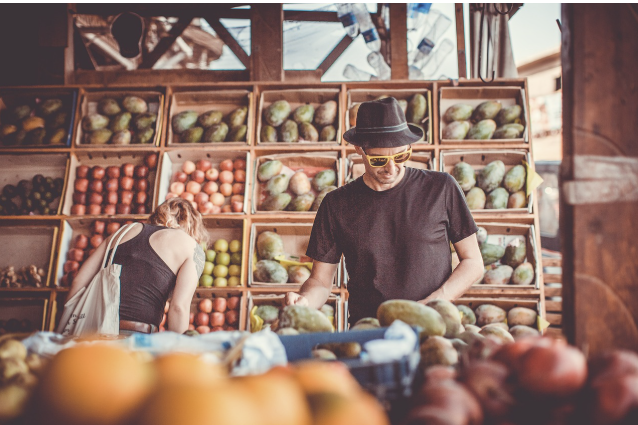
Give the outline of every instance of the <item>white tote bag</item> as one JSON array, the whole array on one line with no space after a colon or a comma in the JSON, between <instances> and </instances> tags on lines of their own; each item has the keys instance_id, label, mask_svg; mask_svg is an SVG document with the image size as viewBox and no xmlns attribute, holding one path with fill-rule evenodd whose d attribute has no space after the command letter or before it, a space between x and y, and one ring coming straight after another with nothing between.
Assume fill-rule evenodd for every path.
<instances>
[{"instance_id":1,"label":"white tote bag","mask_svg":"<svg viewBox=\"0 0 638 425\"><path fill-rule=\"evenodd\" d=\"M134 223L122 227L115 233L109 242L103 260L101 268L89 284L81 289L70 299L65 304L63 314L57 331L66 336L75 336L96 335L115 336L119 335L120 280L121 265L113 264L113 259L120 241L129 230L133 227ZM108 254L114 240L116 240L112 253L107 263Z\"/></svg>"}]
</instances>

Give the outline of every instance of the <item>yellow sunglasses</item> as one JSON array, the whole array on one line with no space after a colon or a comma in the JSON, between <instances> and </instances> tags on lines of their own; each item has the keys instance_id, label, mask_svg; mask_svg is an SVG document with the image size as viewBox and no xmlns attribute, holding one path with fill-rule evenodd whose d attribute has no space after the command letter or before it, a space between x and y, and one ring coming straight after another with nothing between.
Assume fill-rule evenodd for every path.
<instances>
[{"instance_id":1,"label":"yellow sunglasses","mask_svg":"<svg viewBox=\"0 0 638 425\"><path fill-rule=\"evenodd\" d=\"M405 162L409 160L411 156L412 151L411 146L406 151L398 153L393 155L387 156L370 156L362 149L371 167L378 168L386 166L391 159L395 164L400 164Z\"/></svg>"}]
</instances>

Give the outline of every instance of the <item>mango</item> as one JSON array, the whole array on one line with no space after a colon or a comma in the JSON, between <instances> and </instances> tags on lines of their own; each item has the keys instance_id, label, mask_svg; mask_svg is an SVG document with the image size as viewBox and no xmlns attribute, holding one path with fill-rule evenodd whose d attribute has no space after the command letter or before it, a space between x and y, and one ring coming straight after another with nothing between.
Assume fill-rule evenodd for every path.
<instances>
[{"instance_id":1,"label":"mango","mask_svg":"<svg viewBox=\"0 0 638 425\"><path fill-rule=\"evenodd\" d=\"M10 134L14 133L19 130L18 129L15 125L7 124L3 124L5 125L0 125L0 138L3 138L10 135Z\"/></svg>"},{"instance_id":2,"label":"mango","mask_svg":"<svg viewBox=\"0 0 638 425\"><path fill-rule=\"evenodd\" d=\"M31 114L32 110L30 106L28 105L18 105L13 109L12 114L15 121L20 121L25 118L26 118Z\"/></svg>"},{"instance_id":3,"label":"mango","mask_svg":"<svg viewBox=\"0 0 638 425\"><path fill-rule=\"evenodd\" d=\"M517 105L511 105L513 106L506 107L501 109L496 116L495 120L500 127L506 124L514 123L518 119L519 119L522 112L521 106Z\"/></svg>"},{"instance_id":4,"label":"mango","mask_svg":"<svg viewBox=\"0 0 638 425\"><path fill-rule=\"evenodd\" d=\"M503 322L498 322L500 323L494 323L483 326L483 328L481 328L481 330L486 328L487 327L497 327L505 331L508 331L509 333L509 328L507 324Z\"/></svg>"},{"instance_id":5,"label":"mango","mask_svg":"<svg viewBox=\"0 0 638 425\"><path fill-rule=\"evenodd\" d=\"M522 165L516 165L509 170L505 175L503 181L503 187L511 193L515 193L523 188L526 182L526 168Z\"/></svg>"},{"instance_id":6,"label":"mango","mask_svg":"<svg viewBox=\"0 0 638 425\"><path fill-rule=\"evenodd\" d=\"M319 137L319 141L335 141L336 139L336 130L334 126L333 125L330 125L323 127L320 133Z\"/></svg>"},{"instance_id":7,"label":"mango","mask_svg":"<svg viewBox=\"0 0 638 425\"><path fill-rule=\"evenodd\" d=\"M66 129L62 128L58 128L58 129L53 131L51 135L47 137L47 144L56 145L61 145L66 143L68 133L67 133Z\"/></svg>"},{"instance_id":8,"label":"mango","mask_svg":"<svg viewBox=\"0 0 638 425\"><path fill-rule=\"evenodd\" d=\"M474 109L471 105L459 103L451 106L446 110L443 116L444 122L449 123L456 121L464 121L469 120L473 113Z\"/></svg>"},{"instance_id":9,"label":"mango","mask_svg":"<svg viewBox=\"0 0 638 425\"><path fill-rule=\"evenodd\" d=\"M452 171L453 178L455 178L462 190L466 192L476 185L475 172L471 165L463 161L456 163Z\"/></svg>"},{"instance_id":10,"label":"mango","mask_svg":"<svg viewBox=\"0 0 638 425\"><path fill-rule=\"evenodd\" d=\"M88 134L88 143L93 144L104 144L108 143L111 138L112 134L113 134L111 130L104 128L105 129L100 129L93 131Z\"/></svg>"},{"instance_id":11,"label":"mango","mask_svg":"<svg viewBox=\"0 0 638 425\"><path fill-rule=\"evenodd\" d=\"M443 336L446 331L446 327L445 322L439 313L434 309L417 302L408 300L389 300L382 303L378 308L377 313L377 317L381 326L389 326L396 320L400 320L411 326L417 326L421 328L421 336Z\"/></svg>"},{"instance_id":12,"label":"mango","mask_svg":"<svg viewBox=\"0 0 638 425\"><path fill-rule=\"evenodd\" d=\"M197 119L197 123L202 127L206 129L214 125L220 124L223 119L223 113L219 111L215 110L210 110L199 115Z\"/></svg>"},{"instance_id":13,"label":"mango","mask_svg":"<svg viewBox=\"0 0 638 425\"><path fill-rule=\"evenodd\" d=\"M267 183L265 188L270 195L276 195L284 192L287 190L289 182L289 177L284 174L278 174L270 179Z\"/></svg>"},{"instance_id":14,"label":"mango","mask_svg":"<svg viewBox=\"0 0 638 425\"><path fill-rule=\"evenodd\" d=\"M299 123L298 128L299 138L304 141L317 142L319 139L319 135L316 128L312 124L303 122L305 123Z\"/></svg>"},{"instance_id":15,"label":"mango","mask_svg":"<svg viewBox=\"0 0 638 425\"><path fill-rule=\"evenodd\" d=\"M109 121L108 117L98 114L90 114L85 116L82 120L82 128L85 132L97 130L104 129L109 125Z\"/></svg>"},{"instance_id":16,"label":"mango","mask_svg":"<svg viewBox=\"0 0 638 425\"><path fill-rule=\"evenodd\" d=\"M322 104L316 109L314 117L314 122L317 126L321 127L329 125L332 125L335 121L337 113L337 101L331 100Z\"/></svg>"},{"instance_id":17,"label":"mango","mask_svg":"<svg viewBox=\"0 0 638 425\"><path fill-rule=\"evenodd\" d=\"M121 112L121 108L119 104L116 99L110 98L103 98L98 101L98 112L103 115L111 117L116 115Z\"/></svg>"},{"instance_id":18,"label":"mango","mask_svg":"<svg viewBox=\"0 0 638 425\"><path fill-rule=\"evenodd\" d=\"M343 343L339 343L321 344L317 347L328 350L336 354L337 358L358 358L361 353L361 345L356 342L345 342Z\"/></svg>"},{"instance_id":19,"label":"mango","mask_svg":"<svg viewBox=\"0 0 638 425\"><path fill-rule=\"evenodd\" d=\"M515 239L506 246L504 255L500 262L513 268L517 267L525 261L526 255L526 242L519 239Z\"/></svg>"},{"instance_id":20,"label":"mango","mask_svg":"<svg viewBox=\"0 0 638 425\"><path fill-rule=\"evenodd\" d=\"M151 142L155 131L153 127L150 127L143 130L139 131L134 134L132 139L132 143L137 144L146 144Z\"/></svg>"},{"instance_id":21,"label":"mango","mask_svg":"<svg viewBox=\"0 0 638 425\"><path fill-rule=\"evenodd\" d=\"M513 273L513 268L508 265L502 265L492 269L488 270L484 275L483 280L483 284L490 285L507 285L509 282Z\"/></svg>"},{"instance_id":22,"label":"mango","mask_svg":"<svg viewBox=\"0 0 638 425\"><path fill-rule=\"evenodd\" d=\"M491 162L481 170L479 171L478 176L478 186L482 189L487 193L488 193L499 187L504 177L505 173L505 166L503 162L499 160Z\"/></svg>"},{"instance_id":23,"label":"mango","mask_svg":"<svg viewBox=\"0 0 638 425\"><path fill-rule=\"evenodd\" d=\"M525 208L527 204L527 196L526 191L522 190L511 194L508 199L507 208L511 209L514 208Z\"/></svg>"},{"instance_id":24,"label":"mango","mask_svg":"<svg viewBox=\"0 0 638 425\"><path fill-rule=\"evenodd\" d=\"M454 121L448 124L443 130L442 138L448 140L461 140L465 139L471 127L471 123L468 121Z\"/></svg>"},{"instance_id":25,"label":"mango","mask_svg":"<svg viewBox=\"0 0 638 425\"><path fill-rule=\"evenodd\" d=\"M247 129L247 125L239 125L232 129L229 133L226 138L226 141L231 142L239 142L246 141Z\"/></svg>"},{"instance_id":26,"label":"mango","mask_svg":"<svg viewBox=\"0 0 638 425\"><path fill-rule=\"evenodd\" d=\"M501 102L497 101L485 101L478 105L474 110L472 117L473 122L479 122L485 120L493 120L501 110L502 106Z\"/></svg>"},{"instance_id":27,"label":"mango","mask_svg":"<svg viewBox=\"0 0 638 425\"><path fill-rule=\"evenodd\" d=\"M219 123L221 124L214 125L205 130L202 140L203 143L216 143L223 142L228 134L229 129L227 124L224 122Z\"/></svg>"},{"instance_id":28,"label":"mango","mask_svg":"<svg viewBox=\"0 0 638 425\"><path fill-rule=\"evenodd\" d=\"M23 144L26 137L27 132L23 130L18 130L18 131L10 133L4 138L3 143L6 146L18 146Z\"/></svg>"},{"instance_id":29,"label":"mango","mask_svg":"<svg viewBox=\"0 0 638 425\"><path fill-rule=\"evenodd\" d=\"M352 105L349 109L349 121L350 127L352 127L356 126L356 119L359 107L360 107L361 103L357 103Z\"/></svg>"},{"instance_id":30,"label":"mango","mask_svg":"<svg viewBox=\"0 0 638 425\"><path fill-rule=\"evenodd\" d=\"M233 111L227 118L228 125L230 129L233 129L240 126L244 125L246 120L247 112L247 107L244 106Z\"/></svg>"},{"instance_id":31,"label":"mango","mask_svg":"<svg viewBox=\"0 0 638 425\"><path fill-rule=\"evenodd\" d=\"M496 124L492 119L487 119L478 122L470 128L466 136L466 140L486 140L491 139L496 129Z\"/></svg>"},{"instance_id":32,"label":"mango","mask_svg":"<svg viewBox=\"0 0 638 425\"><path fill-rule=\"evenodd\" d=\"M204 134L204 129L201 127L193 127L188 129L181 134L180 141L182 143L200 143Z\"/></svg>"},{"instance_id":33,"label":"mango","mask_svg":"<svg viewBox=\"0 0 638 425\"><path fill-rule=\"evenodd\" d=\"M508 192L502 187L498 187L488 194L486 203L485 208L488 209L506 209L509 196Z\"/></svg>"},{"instance_id":34,"label":"mango","mask_svg":"<svg viewBox=\"0 0 638 425\"><path fill-rule=\"evenodd\" d=\"M269 125L265 125L261 127L260 136L260 141L263 143L272 143L277 142L277 132L275 128Z\"/></svg>"},{"instance_id":35,"label":"mango","mask_svg":"<svg viewBox=\"0 0 638 425\"><path fill-rule=\"evenodd\" d=\"M123 108L127 111L131 113L137 114L146 113L148 110L148 105L145 100L139 97L135 96L128 96L123 99L122 104Z\"/></svg>"},{"instance_id":36,"label":"mango","mask_svg":"<svg viewBox=\"0 0 638 425\"><path fill-rule=\"evenodd\" d=\"M515 270L512 276L512 284L519 285L529 285L533 283L534 277L534 268L532 264L528 262L525 262L518 266Z\"/></svg>"},{"instance_id":37,"label":"mango","mask_svg":"<svg viewBox=\"0 0 638 425\"><path fill-rule=\"evenodd\" d=\"M305 173L299 171L291 176L289 183L289 189L296 195L302 195L311 191L311 184L309 178Z\"/></svg>"},{"instance_id":38,"label":"mango","mask_svg":"<svg viewBox=\"0 0 638 425\"><path fill-rule=\"evenodd\" d=\"M480 332L481 328L478 328L480 327L474 325L468 324L469 325L464 325L465 331L468 332L473 332L478 334Z\"/></svg>"},{"instance_id":39,"label":"mango","mask_svg":"<svg viewBox=\"0 0 638 425\"><path fill-rule=\"evenodd\" d=\"M444 335L447 338L452 338L456 336L461 326L461 319L458 308L452 303L446 300L436 299L426 303L427 306L435 309L440 314L444 321L446 326L446 331Z\"/></svg>"},{"instance_id":40,"label":"mango","mask_svg":"<svg viewBox=\"0 0 638 425\"><path fill-rule=\"evenodd\" d=\"M494 325L490 325L485 327L481 330L480 334L488 338L492 339L501 344L506 344L514 342L514 339L510 333L502 328L498 326Z\"/></svg>"},{"instance_id":41,"label":"mango","mask_svg":"<svg viewBox=\"0 0 638 425\"><path fill-rule=\"evenodd\" d=\"M535 337L540 336L540 332L536 329L528 326L516 325L511 327L509 331L515 341L529 337Z\"/></svg>"},{"instance_id":42,"label":"mango","mask_svg":"<svg viewBox=\"0 0 638 425\"><path fill-rule=\"evenodd\" d=\"M456 306L458 311L463 314L462 315L461 324L464 326L470 325L474 325L476 322L476 317L474 313L470 308L465 305L460 304ZM460 313L459 316L461 316Z\"/></svg>"},{"instance_id":43,"label":"mango","mask_svg":"<svg viewBox=\"0 0 638 425\"><path fill-rule=\"evenodd\" d=\"M44 119L40 117L34 116L31 117L25 118L22 122L22 129L28 132L29 132L37 128L43 128L47 125Z\"/></svg>"},{"instance_id":44,"label":"mango","mask_svg":"<svg viewBox=\"0 0 638 425\"><path fill-rule=\"evenodd\" d=\"M280 311L278 307L270 305L264 304L266 305L259 305L256 310L254 314L262 319L264 323L271 324L277 320L279 316Z\"/></svg>"},{"instance_id":45,"label":"mango","mask_svg":"<svg viewBox=\"0 0 638 425\"><path fill-rule=\"evenodd\" d=\"M157 120L157 115L150 113L145 113L136 115L132 122L134 129L138 131L144 130L150 127L154 126Z\"/></svg>"},{"instance_id":46,"label":"mango","mask_svg":"<svg viewBox=\"0 0 638 425\"><path fill-rule=\"evenodd\" d=\"M365 325L372 326L370 327L378 328L380 327L380 323L378 319L370 317L366 317L361 319L356 322L354 326Z\"/></svg>"},{"instance_id":47,"label":"mango","mask_svg":"<svg viewBox=\"0 0 638 425\"><path fill-rule=\"evenodd\" d=\"M322 360L326 361L333 360L337 360L337 355L333 352L329 350L321 348L316 348L311 351L311 357L316 360Z\"/></svg>"},{"instance_id":48,"label":"mango","mask_svg":"<svg viewBox=\"0 0 638 425\"><path fill-rule=\"evenodd\" d=\"M288 282L288 274L286 270L279 262L270 260L261 260L257 262L256 268L253 273L253 279L258 282L284 284Z\"/></svg>"},{"instance_id":49,"label":"mango","mask_svg":"<svg viewBox=\"0 0 638 425\"><path fill-rule=\"evenodd\" d=\"M38 127L31 130L27 132L23 142L23 144L32 146L35 145L42 145L44 142L44 138L46 134L46 130L42 127Z\"/></svg>"},{"instance_id":50,"label":"mango","mask_svg":"<svg viewBox=\"0 0 638 425\"><path fill-rule=\"evenodd\" d=\"M494 139L516 139L521 138L524 130L523 126L519 124L507 124L498 128L497 128L492 137Z\"/></svg>"},{"instance_id":51,"label":"mango","mask_svg":"<svg viewBox=\"0 0 638 425\"><path fill-rule=\"evenodd\" d=\"M299 332L296 330L292 328L279 328L276 332L278 335L283 336L288 336L299 335Z\"/></svg>"},{"instance_id":52,"label":"mango","mask_svg":"<svg viewBox=\"0 0 638 425\"><path fill-rule=\"evenodd\" d=\"M127 130L122 130L124 131L119 131L114 133L111 140L111 143L117 145L127 145L131 143L132 134L131 132Z\"/></svg>"},{"instance_id":53,"label":"mango","mask_svg":"<svg viewBox=\"0 0 638 425\"><path fill-rule=\"evenodd\" d=\"M408 123L421 124L426 115L427 109L427 101L425 97L420 93L416 93L409 100L406 114L406 119Z\"/></svg>"},{"instance_id":54,"label":"mango","mask_svg":"<svg viewBox=\"0 0 638 425\"><path fill-rule=\"evenodd\" d=\"M109 129L114 132L117 132L129 129L129 125L131 121L132 117L131 113L127 112L125 112L118 114L112 118L110 122Z\"/></svg>"},{"instance_id":55,"label":"mango","mask_svg":"<svg viewBox=\"0 0 638 425\"><path fill-rule=\"evenodd\" d=\"M408 101L404 99L397 99L397 101L404 115L407 115L408 105Z\"/></svg>"},{"instance_id":56,"label":"mango","mask_svg":"<svg viewBox=\"0 0 638 425\"><path fill-rule=\"evenodd\" d=\"M64 111L60 111L48 117L46 125L47 129L56 129L62 127L66 125L67 121L68 114Z\"/></svg>"},{"instance_id":57,"label":"mango","mask_svg":"<svg viewBox=\"0 0 638 425\"><path fill-rule=\"evenodd\" d=\"M270 196L263 202L261 206L261 210L266 211L281 211L285 210L289 203L291 202L292 198L290 194L284 192L279 194Z\"/></svg>"},{"instance_id":58,"label":"mango","mask_svg":"<svg viewBox=\"0 0 638 425\"><path fill-rule=\"evenodd\" d=\"M264 182L269 180L273 177L281 172L283 165L279 160L271 160L263 163L258 167L258 171L257 176L259 181Z\"/></svg>"},{"instance_id":59,"label":"mango","mask_svg":"<svg viewBox=\"0 0 638 425\"><path fill-rule=\"evenodd\" d=\"M299 126L294 121L290 120L286 120L281 126L279 130L280 132L280 140L285 143L294 143L299 141Z\"/></svg>"},{"instance_id":60,"label":"mango","mask_svg":"<svg viewBox=\"0 0 638 425\"><path fill-rule=\"evenodd\" d=\"M290 266L288 269L288 283L303 284L310 276L310 272L307 267L303 266Z\"/></svg>"},{"instance_id":61,"label":"mango","mask_svg":"<svg viewBox=\"0 0 638 425\"><path fill-rule=\"evenodd\" d=\"M297 124L306 123L312 123L314 117L315 109L311 104L305 104L307 105L302 105L296 108L293 114L293 119Z\"/></svg>"},{"instance_id":62,"label":"mango","mask_svg":"<svg viewBox=\"0 0 638 425\"><path fill-rule=\"evenodd\" d=\"M39 114L43 117L48 117L58 112L62 109L63 105L63 100L56 98L51 98L53 99L48 99L43 102L38 106L38 110Z\"/></svg>"},{"instance_id":63,"label":"mango","mask_svg":"<svg viewBox=\"0 0 638 425\"><path fill-rule=\"evenodd\" d=\"M531 327L536 326L537 322L537 312L529 308L521 307L514 307L508 311L507 316L507 320L509 325L513 327L519 325L529 326Z\"/></svg>"},{"instance_id":64,"label":"mango","mask_svg":"<svg viewBox=\"0 0 638 425\"><path fill-rule=\"evenodd\" d=\"M486 229L484 227L480 227L479 225L477 233L477 240L479 244L483 244L487 239L488 234Z\"/></svg>"},{"instance_id":65,"label":"mango","mask_svg":"<svg viewBox=\"0 0 638 425\"><path fill-rule=\"evenodd\" d=\"M505 252L505 248L501 246L487 243L480 244L480 249L483 260L485 266L498 262L503 257Z\"/></svg>"},{"instance_id":66,"label":"mango","mask_svg":"<svg viewBox=\"0 0 638 425\"><path fill-rule=\"evenodd\" d=\"M272 260L276 257L285 254L284 250L283 241L281 238L281 236L274 232L269 231L265 231L260 233L257 240L257 252L259 259L266 260Z\"/></svg>"},{"instance_id":67,"label":"mango","mask_svg":"<svg viewBox=\"0 0 638 425\"><path fill-rule=\"evenodd\" d=\"M336 174L334 170L330 169L325 169L327 170L323 170L316 174L312 181L312 186L319 192L326 188L330 186L334 186L336 181Z\"/></svg>"},{"instance_id":68,"label":"mango","mask_svg":"<svg viewBox=\"0 0 638 425\"><path fill-rule=\"evenodd\" d=\"M328 304L324 304L319 310L325 315L329 318L334 318L334 307Z\"/></svg>"},{"instance_id":69,"label":"mango","mask_svg":"<svg viewBox=\"0 0 638 425\"><path fill-rule=\"evenodd\" d=\"M420 349L421 359L420 363L422 367L427 367L436 365L453 366L458 363L458 354L452 343L448 340L440 336L430 336L421 344Z\"/></svg>"},{"instance_id":70,"label":"mango","mask_svg":"<svg viewBox=\"0 0 638 425\"><path fill-rule=\"evenodd\" d=\"M337 189L337 187L335 186L329 186L325 188L316 196L315 200L311 208L311 211L317 211L327 193Z\"/></svg>"},{"instance_id":71,"label":"mango","mask_svg":"<svg viewBox=\"0 0 638 425\"><path fill-rule=\"evenodd\" d=\"M450 340L451 343L454 348L457 352L459 356L463 355L465 352L469 347L469 345L460 339L459 338L455 338Z\"/></svg>"},{"instance_id":72,"label":"mango","mask_svg":"<svg viewBox=\"0 0 638 425\"><path fill-rule=\"evenodd\" d=\"M505 321L507 316L505 310L497 306L490 304L483 304L476 308L475 311L477 322L476 324L481 327L494 323L500 323Z\"/></svg>"},{"instance_id":73,"label":"mango","mask_svg":"<svg viewBox=\"0 0 638 425\"><path fill-rule=\"evenodd\" d=\"M472 187L466 195L466 202L470 210L479 210L485 208L486 200L486 196L484 192L481 188L477 187Z\"/></svg>"},{"instance_id":74,"label":"mango","mask_svg":"<svg viewBox=\"0 0 638 425\"><path fill-rule=\"evenodd\" d=\"M197 112L186 110L188 111L183 111L177 114L172 117L172 128L174 133L180 134L191 128L195 126L198 121L198 116Z\"/></svg>"},{"instance_id":75,"label":"mango","mask_svg":"<svg viewBox=\"0 0 638 425\"><path fill-rule=\"evenodd\" d=\"M311 192L298 196L289 203L286 210L290 211L301 212L305 212L309 211L315 199L315 195Z\"/></svg>"},{"instance_id":76,"label":"mango","mask_svg":"<svg viewBox=\"0 0 638 425\"><path fill-rule=\"evenodd\" d=\"M333 332L333 328L331 322L326 316L316 309L305 306L295 305L286 306L280 314L279 321L279 327L289 327L297 330L301 333L328 332Z\"/></svg>"},{"instance_id":77,"label":"mango","mask_svg":"<svg viewBox=\"0 0 638 425\"><path fill-rule=\"evenodd\" d=\"M269 105L264 111L264 118L268 124L274 127L278 127L286 120L287 120L291 112L291 108L289 103L285 100L278 100Z\"/></svg>"},{"instance_id":78,"label":"mango","mask_svg":"<svg viewBox=\"0 0 638 425\"><path fill-rule=\"evenodd\" d=\"M466 327L466 331L460 334L458 338L467 344L471 346L475 341L483 340L486 338L480 334L481 329L477 327L472 325L468 325L473 329L469 331Z\"/></svg>"}]
</instances>

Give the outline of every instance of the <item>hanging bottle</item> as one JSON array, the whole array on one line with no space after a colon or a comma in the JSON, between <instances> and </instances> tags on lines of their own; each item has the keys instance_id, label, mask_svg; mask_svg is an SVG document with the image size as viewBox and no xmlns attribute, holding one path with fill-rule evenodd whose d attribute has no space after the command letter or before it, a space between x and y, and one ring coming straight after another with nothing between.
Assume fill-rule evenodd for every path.
<instances>
[{"instance_id":1,"label":"hanging bottle","mask_svg":"<svg viewBox=\"0 0 638 425\"><path fill-rule=\"evenodd\" d=\"M381 44L377 30L364 3L354 3L352 6L354 14L359 26L359 30L365 41L367 47L373 52L377 52L381 49Z\"/></svg>"},{"instance_id":2,"label":"hanging bottle","mask_svg":"<svg viewBox=\"0 0 638 425\"><path fill-rule=\"evenodd\" d=\"M343 72L343 76L349 80L358 81L366 81L377 80L377 77L367 72L361 70L350 64L348 64L345 68Z\"/></svg>"},{"instance_id":3,"label":"hanging bottle","mask_svg":"<svg viewBox=\"0 0 638 425\"><path fill-rule=\"evenodd\" d=\"M430 11L432 3L409 3L407 13L407 31L414 31L422 27Z\"/></svg>"},{"instance_id":4,"label":"hanging bottle","mask_svg":"<svg viewBox=\"0 0 638 425\"><path fill-rule=\"evenodd\" d=\"M454 49L454 45L452 41L446 38L439 45L435 51L428 55L421 68L421 71L426 78L430 78L434 75L441 65L445 59Z\"/></svg>"},{"instance_id":5,"label":"hanging bottle","mask_svg":"<svg viewBox=\"0 0 638 425\"><path fill-rule=\"evenodd\" d=\"M353 11L352 4L348 3L336 3L337 11L337 15L347 33L351 38L355 38L359 33L359 26Z\"/></svg>"},{"instance_id":6,"label":"hanging bottle","mask_svg":"<svg viewBox=\"0 0 638 425\"><path fill-rule=\"evenodd\" d=\"M389 80L391 77L391 69L385 61L382 55L378 52L372 52L367 56L367 60L369 64L376 72L379 80Z\"/></svg>"},{"instance_id":7,"label":"hanging bottle","mask_svg":"<svg viewBox=\"0 0 638 425\"><path fill-rule=\"evenodd\" d=\"M438 40L445 32L451 24L451 20L438 12L438 15L429 28L419 44L417 48L418 50L414 59L413 63L416 67L421 68L425 62L426 58L432 51Z\"/></svg>"}]
</instances>

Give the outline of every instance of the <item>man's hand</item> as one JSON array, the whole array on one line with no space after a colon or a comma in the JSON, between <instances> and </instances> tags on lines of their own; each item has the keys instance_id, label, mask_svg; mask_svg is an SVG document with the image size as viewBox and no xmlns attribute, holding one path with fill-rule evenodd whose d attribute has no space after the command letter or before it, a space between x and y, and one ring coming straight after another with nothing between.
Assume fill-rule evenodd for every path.
<instances>
[{"instance_id":1,"label":"man's hand","mask_svg":"<svg viewBox=\"0 0 638 425\"><path fill-rule=\"evenodd\" d=\"M293 305L298 305L307 306L309 305L308 300L308 299L301 295L296 293L290 292L286 293L286 294L284 302L286 306Z\"/></svg>"}]
</instances>

